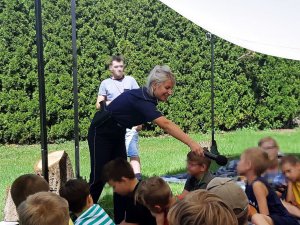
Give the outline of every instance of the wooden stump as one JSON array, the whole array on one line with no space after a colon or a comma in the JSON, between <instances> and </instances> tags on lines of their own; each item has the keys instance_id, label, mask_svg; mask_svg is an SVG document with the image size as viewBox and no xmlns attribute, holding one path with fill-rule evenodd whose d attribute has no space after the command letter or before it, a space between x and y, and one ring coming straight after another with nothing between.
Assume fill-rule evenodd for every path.
<instances>
[{"instance_id":1,"label":"wooden stump","mask_svg":"<svg viewBox=\"0 0 300 225\"><path fill-rule=\"evenodd\" d=\"M12 199L11 195L10 186L6 191L6 195L4 211L4 221L18 221L18 217L15 205Z\"/></svg>"},{"instance_id":2,"label":"wooden stump","mask_svg":"<svg viewBox=\"0 0 300 225\"><path fill-rule=\"evenodd\" d=\"M56 151L48 154L48 163L49 179L49 183L50 191L58 194L60 187L68 180L74 178L73 170L72 165L67 153L64 151ZM6 196L4 212L4 221L18 221L18 217L15 205L13 201L11 196L10 187L7 189ZM39 160L34 167L34 170L37 175L42 175L42 160Z\"/></svg>"},{"instance_id":3,"label":"wooden stump","mask_svg":"<svg viewBox=\"0 0 300 225\"><path fill-rule=\"evenodd\" d=\"M74 178L74 176L71 162L69 158L67 153L64 151L58 151L48 154L48 163L49 183L50 191L58 194L60 187L70 179ZM42 160L39 160L34 169L36 174L41 175L42 173Z\"/></svg>"}]
</instances>

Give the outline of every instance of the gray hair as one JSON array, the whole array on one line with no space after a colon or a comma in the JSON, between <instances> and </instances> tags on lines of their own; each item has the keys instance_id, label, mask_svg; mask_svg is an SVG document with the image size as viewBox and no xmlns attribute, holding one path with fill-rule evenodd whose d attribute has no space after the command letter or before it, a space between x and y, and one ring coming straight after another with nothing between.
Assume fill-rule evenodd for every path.
<instances>
[{"instance_id":1,"label":"gray hair","mask_svg":"<svg viewBox=\"0 0 300 225\"><path fill-rule=\"evenodd\" d=\"M169 66L165 65L161 66L160 65L156 65L152 70L148 76L146 82L146 87L150 96L154 97L153 89L153 85L156 84L160 84L168 80L171 80L175 86L176 81L174 76Z\"/></svg>"}]
</instances>

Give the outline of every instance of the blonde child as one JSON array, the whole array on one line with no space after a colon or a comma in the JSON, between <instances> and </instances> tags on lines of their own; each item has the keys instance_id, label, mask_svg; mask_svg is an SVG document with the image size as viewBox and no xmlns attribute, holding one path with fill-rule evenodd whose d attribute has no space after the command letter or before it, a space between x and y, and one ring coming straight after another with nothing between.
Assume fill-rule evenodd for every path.
<instances>
[{"instance_id":1,"label":"blonde child","mask_svg":"<svg viewBox=\"0 0 300 225\"><path fill-rule=\"evenodd\" d=\"M278 144L274 138L270 137L265 137L261 139L260 139L258 143L258 147L259 147L265 152L268 154L269 160L268 168L267 169L262 176L270 184L273 189L275 189L278 196L281 197L283 193L285 193L287 186L286 178L285 177L280 168L279 164L280 160L279 158L282 157L282 153L279 151L279 147Z\"/></svg>"},{"instance_id":2,"label":"blonde child","mask_svg":"<svg viewBox=\"0 0 300 225\"><path fill-rule=\"evenodd\" d=\"M299 159L295 156L284 156L281 161L280 166L281 164L282 172L284 173L288 180L288 188L286 198L283 202L284 205L291 214L299 218L300 218L300 163Z\"/></svg>"},{"instance_id":3,"label":"blonde child","mask_svg":"<svg viewBox=\"0 0 300 225\"><path fill-rule=\"evenodd\" d=\"M238 225L237 219L234 213L231 208L222 201L221 198L214 194L204 190L197 190L188 194L184 199L173 206L170 210L167 217L170 225L225 225Z\"/></svg>"},{"instance_id":4,"label":"blonde child","mask_svg":"<svg viewBox=\"0 0 300 225\"><path fill-rule=\"evenodd\" d=\"M246 189L246 193L250 204L255 208L257 212L251 216L251 222L257 225L283 225L281 224L298 225L297 221L292 217L284 207L279 198L264 178L261 177L261 176L269 166L269 161L268 154L259 148L250 148L245 150L241 157L237 167L238 174L245 176L247 180Z\"/></svg>"},{"instance_id":5,"label":"blonde child","mask_svg":"<svg viewBox=\"0 0 300 225\"><path fill-rule=\"evenodd\" d=\"M46 192L39 192L32 195L28 196L26 200L21 203L18 207L17 210L19 217L19 225L35 225L39 224L48 225L68 225L70 217L69 216L68 202L66 200L54 193Z\"/></svg>"}]
</instances>

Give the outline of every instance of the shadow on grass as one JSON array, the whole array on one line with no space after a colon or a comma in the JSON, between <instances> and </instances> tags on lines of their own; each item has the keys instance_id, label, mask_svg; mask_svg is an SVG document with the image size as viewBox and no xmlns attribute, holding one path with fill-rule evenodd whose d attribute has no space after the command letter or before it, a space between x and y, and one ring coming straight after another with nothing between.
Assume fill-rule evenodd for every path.
<instances>
[{"instance_id":1,"label":"shadow on grass","mask_svg":"<svg viewBox=\"0 0 300 225\"><path fill-rule=\"evenodd\" d=\"M106 193L97 203L100 205L111 218L114 219L113 204L113 197L112 193Z\"/></svg>"}]
</instances>

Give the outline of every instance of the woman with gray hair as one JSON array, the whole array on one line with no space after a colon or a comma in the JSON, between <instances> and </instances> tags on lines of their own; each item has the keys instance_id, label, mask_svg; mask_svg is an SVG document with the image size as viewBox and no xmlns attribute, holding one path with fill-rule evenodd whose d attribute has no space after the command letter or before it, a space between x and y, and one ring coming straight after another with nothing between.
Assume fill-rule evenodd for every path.
<instances>
[{"instance_id":1,"label":"woman with gray hair","mask_svg":"<svg viewBox=\"0 0 300 225\"><path fill-rule=\"evenodd\" d=\"M101 177L103 166L108 162L119 157L126 159L125 136L125 130L134 126L148 122L153 122L163 129L167 133L189 146L191 150L203 156L203 149L197 142L193 140L186 134L174 123L166 118L157 109L158 101L165 102L173 92L173 88L175 84L175 77L168 66L162 66L156 65L150 73L147 79L146 86L138 89L135 89L124 92L111 102L103 111L97 111L89 129L88 138L91 162L90 185L90 191L94 201L97 202L101 194L104 184ZM123 218L118 218L118 212L115 211L115 217L116 223L120 223Z\"/></svg>"}]
</instances>

